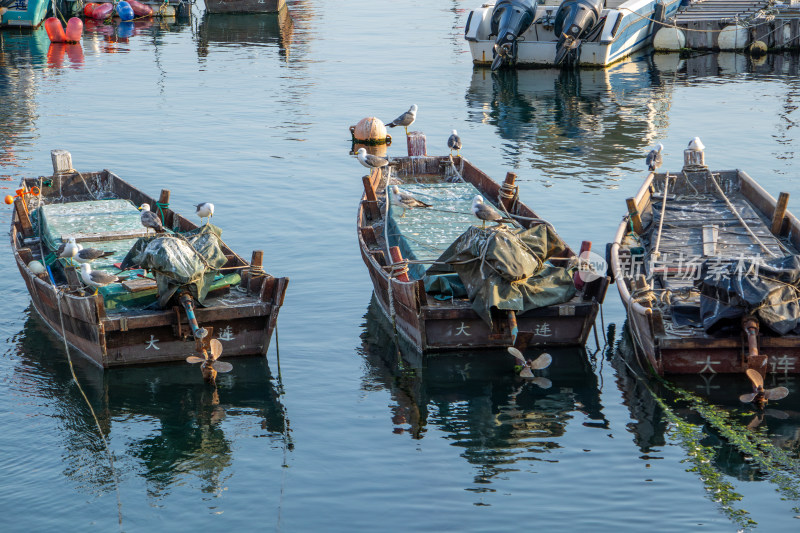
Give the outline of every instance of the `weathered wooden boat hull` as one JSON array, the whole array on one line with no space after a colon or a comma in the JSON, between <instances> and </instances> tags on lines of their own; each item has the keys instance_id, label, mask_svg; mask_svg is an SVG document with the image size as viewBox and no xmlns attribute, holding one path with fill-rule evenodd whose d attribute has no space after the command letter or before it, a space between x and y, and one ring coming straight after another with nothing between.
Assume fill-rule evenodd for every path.
<instances>
[{"instance_id":1,"label":"weathered wooden boat hull","mask_svg":"<svg viewBox=\"0 0 800 533\"><path fill-rule=\"evenodd\" d=\"M632 296L630 277L626 278L620 251L631 243L627 239L632 225L629 214L621 223L614 239L609 248L609 262L621 299L627 310L628 324L635 346L635 352L641 366L648 368L660 375L671 374L683 374L744 373L749 367L748 339L743 331L739 336L716 337L700 332L686 336L672 334L664 328L666 323L658 309L643 305ZM741 193L764 221L773 221L773 226L779 228L775 236L788 237L795 249L800 245L800 221L788 211L777 207L778 202L747 174L739 170L715 172L715 174L739 180ZM800 335L771 336L759 334L758 339L758 354L767 358L766 374L787 374L800 373ZM654 180L663 179L664 174L650 173L635 196L628 200L629 212L644 215L652 211L651 203Z\"/></svg>"},{"instance_id":2,"label":"weathered wooden boat hull","mask_svg":"<svg viewBox=\"0 0 800 533\"><path fill-rule=\"evenodd\" d=\"M367 199L366 194L362 198L357 217L358 237L362 258L368 270L379 307L391 323L393 316L398 334L422 352L429 352L485 348L490 349L503 348L515 344L507 320L494 320L494 330L472 309L466 300L447 304L427 299L422 279L404 282L390 276L382 263L385 254L370 240L371 228L365 229L370 224L373 201ZM568 302L517 314L518 330L516 346L566 346L583 345L587 340L605 294L606 285L602 284L597 294L574 298ZM462 178L473 184L486 198L496 198L501 186L464 159L454 158L457 163L463 162ZM411 166L425 174L425 166L433 170L450 161L448 157L416 157L395 159ZM518 202L515 214L537 218L534 212ZM374 171L369 177L374 187L381 179L380 171ZM568 248L566 256L575 254Z\"/></svg>"},{"instance_id":3,"label":"weathered wooden boat hull","mask_svg":"<svg viewBox=\"0 0 800 533\"><path fill-rule=\"evenodd\" d=\"M211 14L224 13L274 13L286 8L285 0L205 0L206 12Z\"/></svg>"},{"instance_id":4,"label":"weathered wooden boat hull","mask_svg":"<svg viewBox=\"0 0 800 533\"><path fill-rule=\"evenodd\" d=\"M86 296L74 291L65 291L66 286L53 286L47 273L36 274L27 267L31 260L38 258L30 248L20 246L24 229L16 210L11 227L11 242L17 266L29 292L35 309L53 331L90 360L104 368L182 360L196 352L195 343L185 312L177 307L165 310L106 311L102 295ZM224 301L224 296L209 299L211 306L195 308L196 319L204 328L213 328L210 333L222 343L225 357L266 354L288 283L288 278L277 278L267 275L252 275L245 261L225 246L228 267L242 266L240 288L247 293ZM117 196L131 200L134 204L149 203L156 206L156 201L137 190L109 171L82 176L90 182L93 178ZM76 173L51 177L54 185L43 190L44 197L50 191L64 191L65 196L83 186ZM197 226L166 207L163 213L170 226L176 220L184 232ZM38 186L38 181L29 179L23 182L26 187ZM35 200L30 202L30 208L35 207Z\"/></svg>"}]
</instances>

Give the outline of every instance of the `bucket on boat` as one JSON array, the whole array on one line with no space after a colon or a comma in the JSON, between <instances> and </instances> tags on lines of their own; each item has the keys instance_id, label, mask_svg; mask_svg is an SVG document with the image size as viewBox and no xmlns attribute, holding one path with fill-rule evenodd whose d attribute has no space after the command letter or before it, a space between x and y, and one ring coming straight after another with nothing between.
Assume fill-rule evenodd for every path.
<instances>
[{"instance_id":1,"label":"bucket on boat","mask_svg":"<svg viewBox=\"0 0 800 533\"><path fill-rule=\"evenodd\" d=\"M62 43L66 41L66 35L64 29L57 17L49 17L45 22L45 27L47 34L49 38L52 43Z\"/></svg>"},{"instance_id":2,"label":"bucket on boat","mask_svg":"<svg viewBox=\"0 0 800 533\"><path fill-rule=\"evenodd\" d=\"M73 17L68 20L67 24L66 33L66 42L71 43L79 43L81 40L83 32L83 21L79 18Z\"/></svg>"},{"instance_id":3,"label":"bucket on boat","mask_svg":"<svg viewBox=\"0 0 800 533\"><path fill-rule=\"evenodd\" d=\"M381 145L391 145L392 140L391 135L388 135L385 125L381 120L375 117L366 117L350 128L353 143L361 144L366 146Z\"/></svg>"}]
</instances>

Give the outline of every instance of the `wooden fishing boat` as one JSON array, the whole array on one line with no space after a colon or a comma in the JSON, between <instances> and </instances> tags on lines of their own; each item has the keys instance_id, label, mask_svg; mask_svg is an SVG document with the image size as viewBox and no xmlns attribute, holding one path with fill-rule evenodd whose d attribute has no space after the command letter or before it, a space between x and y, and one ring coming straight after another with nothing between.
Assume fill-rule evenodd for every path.
<instances>
[{"instance_id":1,"label":"wooden fishing boat","mask_svg":"<svg viewBox=\"0 0 800 533\"><path fill-rule=\"evenodd\" d=\"M424 135L411 131L409 139L409 157L392 158L391 166L373 170L363 181L365 190L358 209L357 220L358 237L361 253L372 280L377 303L383 313L395 326L398 334L421 352L507 347L581 345L585 343L604 297L608 281L604 276L585 284L579 279L571 288L573 296L565 301L519 312L491 309L491 323L477 313L468 297L453 295L445 299L428 285L431 269L424 269L420 257L411 257L391 242L392 236L387 231L387 209L380 206L387 198L386 184L390 167L392 184L407 186L419 184L430 187L440 187L444 193L467 198L467 207L452 215L466 215L466 219L438 219L451 215L451 211L440 209L429 212L430 224L416 232L406 231L405 242L420 241L426 233L434 233L433 226L440 235L438 242L422 245L431 248L427 261L445 250L462 231L468 231L480 222L468 209L474 194L480 194L489 202L503 201L495 204L518 219L523 229L538 228L553 228L517 198L514 173L509 173L502 187L461 156L438 156L412 155L416 152L424 154ZM577 255L563 243L563 247L546 260L546 264L567 265ZM392 216L390 223L411 218L411 216ZM592 243L585 242L584 250L588 250Z\"/></svg>"},{"instance_id":2,"label":"wooden fishing boat","mask_svg":"<svg viewBox=\"0 0 800 533\"><path fill-rule=\"evenodd\" d=\"M609 265L628 316L628 323L640 365L659 374L743 373L752 368L763 374L788 374L800 372L800 328L795 328L798 317L796 304L795 263L800 243L800 221L787 211L788 194L782 192L778 201L742 170L709 171L703 150L687 149L683 169L676 173L650 172L636 195L627 200L628 211L607 251Z\"/></svg>"},{"instance_id":3,"label":"wooden fishing boat","mask_svg":"<svg viewBox=\"0 0 800 533\"><path fill-rule=\"evenodd\" d=\"M285 0L205 0L206 12L211 14L224 13L275 13L280 11L286 7Z\"/></svg>"},{"instance_id":4,"label":"wooden fishing boat","mask_svg":"<svg viewBox=\"0 0 800 533\"><path fill-rule=\"evenodd\" d=\"M18 268L31 296L33 306L50 328L85 356L104 368L136 364L184 360L187 356L209 349L209 341L216 338L223 344L225 357L266 354L288 283L288 278L276 278L264 272L261 266L263 252L255 250L249 263L231 250L219 239L216 250L219 267L208 269L208 294L203 298L179 289L166 306L157 303L162 294L154 279L135 270L120 273L119 262L146 234L135 206L146 203L157 208L167 234L177 237L204 229L169 209L169 190L162 190L158 201L135 188L110 171L83 173L73 170L69 152L54 150L53 155L54 174L47 178L24 178L13 199L14 209L11 226L11 245ZM92 269L130 278L100 288L96 294L83 289L79 274L67 259L59 259L53 251L70 237L83 246L107 251L112 255L92 261Z\"/></svg>"}]
</instances>

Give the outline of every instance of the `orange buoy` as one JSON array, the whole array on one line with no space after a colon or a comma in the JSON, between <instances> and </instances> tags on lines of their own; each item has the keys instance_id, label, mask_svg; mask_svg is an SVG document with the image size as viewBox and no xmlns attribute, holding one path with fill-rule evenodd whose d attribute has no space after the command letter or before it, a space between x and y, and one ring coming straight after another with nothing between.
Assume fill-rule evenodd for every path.
<instances>
[{"instance_id":1,"label":"orange buoy","mask_svg":"<svg viewBox=\"0 0 800 533\"><path fill-rule=\"evenodd\" d=\"M14 198L14 197L10 195L6 195L4 200L6 204L10 204L9 205L13 204Z\"/></svg>"},{"instance_id":2,"label":"orange buoy","mask_svg":"<svg viewBox=\"0 0 800 533\"><path fill-rule=\"evenodd\" d=\"M81 40L83 32L83 21L79 18L73 17L68 20L65 34L66 36L66 42L71 43L79 43Z\"/></svg>"},{"instance_id":3,"label":"orange buoy","mask_svg":"<svg viewBox=\"0 0 800 533\"><path fill-rule=\"evenodd\" d=\"M391 136L387 134L386 128L383 122L379 119L375 117L367 117L358 122L358 124L350 127L353 144L374 145L391 145Z\"/></svg>"},{"instance_id":4,"label":"orange buoy","mask_svg":"<svg viewBox=\"0 0 800 533\"><path fill-rule=\"evenodd\" d=\"M63 43L66 39L66 37L63 26L62 26L60 21L55 17L49 17L45 22L45 27L47 34L49 38L52 43Z\"/></svg>"}]
</instances>

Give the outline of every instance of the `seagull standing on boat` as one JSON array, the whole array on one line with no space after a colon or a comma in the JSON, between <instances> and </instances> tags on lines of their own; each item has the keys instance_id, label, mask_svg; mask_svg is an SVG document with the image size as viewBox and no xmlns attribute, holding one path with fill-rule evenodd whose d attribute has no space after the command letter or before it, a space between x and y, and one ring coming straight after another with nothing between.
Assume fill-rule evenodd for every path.
<instances>
[{"instance_id":1,"label":"seagull standing on boat","mask_svg":"<svg viewBox=\"0 0 800 533\"><path fill-rule=\"evenodd\" d=\"M703 151L705 148L704 144L701 141L699 137L694 137L690 142L688 145L688 149L695 151Z\"/></svg>"},{"instance_id":2,"label":"seagull standing on boat","mask_svg":"<svg viewBox=\"0 0 800 533\"><path fill-rule=\"evenodd\" d=\"M406 134L408 136L408 127L415 121L416 117L417 109L418 109L416 103L410 107L408 111L402 114L398 117L385 125L388 127L404 126Z\"/></svg>"},{"instance_id":3,"label":"seagull standing on boat","mask_svg":"<svg viewBox=\"0 0 800 533\"><path fill-rule=\"evenodd\" d=\"M460 155L460 150L462 147L462 143L461 139L458 135L456 130L454 129L448 139L447 144L450 150L450 154L452 157L452 151L455 150L457 151L457 155Z\"/></svg>"},{"instance_id":4,"label":"seagull standing on boat","mask_svg":"<svg viewBox=\"0 0 800 533\"><path fill-rule=\"evenodd\" d=\"M207 224L214 213L214 203L204 202L196 205L196 213L201 219L201 224L203 219L204 218L208 218Z\"/></svg>"},{"instance_id":5,"label":"seagull standing on boat","mask_svg":"<svg viewBox=\"0 0 800 533\"><path fill-rule=\"evenodd\" d=\"M365 148L358 148L357 157L360 163L364 166L371 169L380 168L387 166L392 166L396 163L390 163L388 158L373 155L367 153Z\"/></svg>"},{"instance_id":6,"label":"seagull standing on boat","mask_svg":"<svg viewBox=\"0 0 800 533\"><path fill-rule=\"evenodd\" d=\"M68 259L71 264L73 259L80 249L80 246L76 244L76 241L74 237L70 237L67 241L61 244L57 251L57 256L60 258Z\"/></svg>"},{"instance_id":7,"label":"seagull standing on boat","mask_svg":"<svg viewBox=\"0 0 800 533\"><path fill-rule=\"evenodd\" d=\"M88 263L81 264L81 276L85 284L92 287L95 289L94 295L96 295L100 287L104 287L120 280L117 276L100 271L93 271Z\"/></svg>"},{"instance_id":8,"label":"seagull standing on boat","mask_svg":"<svg viewBox=\"0 0 800 533\"><path fill-rule=\"evenodd\" d=\"M646 163L650 171L654 171L659 168L662 164L662 157L661 152L663 149L663 145L659 142L652 151L649 152L646 158Z\"/></svg>"},{"instance_id":9,"label":"seagull standing on boat","mask_svg":"<svg viewBox=\"0 0 800 533\"><path fill-rule=\"evenodd\" d=\"M111 256L116 252L112 251L105 251L94 248L83 248L79 245L77 245L79 249L74 257L75 261L82 264L86 264L103 257Z\"/></svg>"},{"instance_id":10,"label":"seagull standing on boat","mask_svg":"<svg viewBox=\"0 0 800 533\"><path fill-rule=\"evenodd\" d=\"M395 185L391 187L392 194L391 199L391 203L400 207L404 210L401 216L405 216L405 210L421 207L430 207L432 206L417 199L409 193L398 190L400 189Z\"/></svg>"},{"instance_id":11,"label":"seagull standing on boat","mask_svg":"<svg viewBox=\"0 0 800 533\"><path fill-rule=\"evenodd\" d=\"M164 233L164 229L162 224L156 213L150 212L150 204L144 203L138 208L141 212L140 222L145 228L149 236L149 230L152 229L157 233Z\"/></svg>"},{"instance_id":12,"label":"seagull standing on boat","mask_svg":"<svg viewBox=\"0 0 800 533\"><path fill-rule=\"evenodd\" d=\"M482 221L482 227L485 228L485 224L487 221L491 222L495 222L499 225L505 222L512 222L512 220L504 217L493 207L485 203L482 196L476 195L473 200L472 207L472 211L475 216Z\"/></svg>"}]
</instances>

